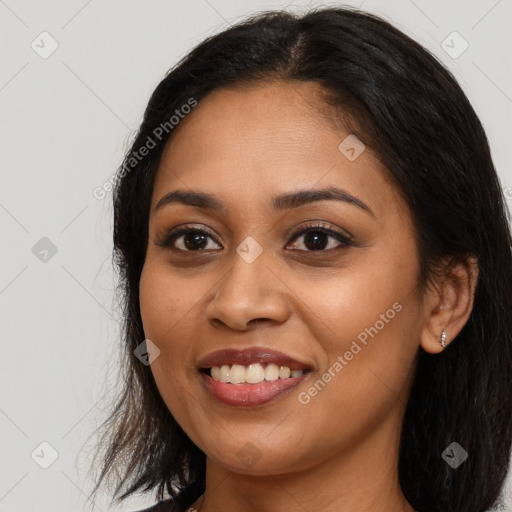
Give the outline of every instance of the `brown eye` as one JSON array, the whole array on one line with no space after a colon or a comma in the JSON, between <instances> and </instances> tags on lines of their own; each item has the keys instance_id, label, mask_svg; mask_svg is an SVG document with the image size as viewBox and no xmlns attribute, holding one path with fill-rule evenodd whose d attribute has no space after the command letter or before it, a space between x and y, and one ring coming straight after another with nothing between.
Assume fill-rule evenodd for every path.
<instances>
[{"instance_id":1,"label":"brown eye","mask_svg":"<svg viewBox=\"0 0 512 512\"><path fill-rule=\"evenodd\" d=\"M339 249L354 245L350 238L336 231L326 228L321 224L315 224L299 231L298 233L294 234L292 240L303 236L303 245L306 249L295 249L308 252L336 250ZM334 241L329 242L329 238Z\"/></svg>"},{"instance_id":2,"label":"brown eye","mask_svg":"<svg viewBox=\"0 0 512 512\"><path fill-rule=\"evenodd\" d=\"M188 252L197 252L205 250L212 250L217 249L209 244L209 240L213 240L212 236L207 231L192 227L182 227L167 234L162 242L156 244L162 247L169 248L174 250Z\"/></svg>"}]
</instances>

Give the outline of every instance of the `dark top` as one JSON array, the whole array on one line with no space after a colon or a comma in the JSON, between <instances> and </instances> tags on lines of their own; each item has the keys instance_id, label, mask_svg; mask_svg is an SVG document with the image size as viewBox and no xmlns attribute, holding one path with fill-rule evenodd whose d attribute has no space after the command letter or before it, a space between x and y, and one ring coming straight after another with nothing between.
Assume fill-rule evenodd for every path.
<instances>
[{"instance_id":1,"label":"dark top","mask_svg":"<svg viewBox=\"0 0 512 512\"><path fill-rule=\"evenodd\" d=\"M162 500L148 508L135 512L186 512L189 507L204 493L204 487L200 482L196 482L182 489L176 497Z\"/></svg>"},{"instance_id":2,"label":"dark top","mask_svg":"<svg viewBox=\"0 0 512 512\"><path fill-rule=\"evenodd\" d=\"M146 509L137 511L135 512L172 512L170 511L177 512L185 512L188 507L183 508L183 507L173 510L173 499L168 499L170 500L165 500L161 501L154 505Z\"/></svg>"}]
</instances>

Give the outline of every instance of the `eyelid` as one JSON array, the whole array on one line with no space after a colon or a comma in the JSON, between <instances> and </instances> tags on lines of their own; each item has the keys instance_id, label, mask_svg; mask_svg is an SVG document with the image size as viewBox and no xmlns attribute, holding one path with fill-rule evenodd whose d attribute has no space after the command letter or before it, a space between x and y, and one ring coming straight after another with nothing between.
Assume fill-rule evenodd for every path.
<instances>
[{"instance_id":1,"label":"eyelid","mask_svg":"<svg viewBox=\"0 0 512 512\"><path fill-rule=\"evenodd\" d=\"M334 226L334 225L324 221L309 221L304 225L302 225L291 233L292 240L297 237L297 236L309 231L314 231L315 229L328 235L339 239L341 238L343 242L347 243L352 242L353 236L347 231L343 229L344 233L340 232L338 227Z\"/></svg>"}]
</instances>

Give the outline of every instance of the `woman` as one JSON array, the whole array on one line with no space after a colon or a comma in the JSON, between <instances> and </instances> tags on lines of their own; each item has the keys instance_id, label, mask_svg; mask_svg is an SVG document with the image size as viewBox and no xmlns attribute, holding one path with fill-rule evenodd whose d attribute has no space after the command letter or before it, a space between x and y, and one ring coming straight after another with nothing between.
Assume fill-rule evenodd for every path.
<instances>
[{"instance_id":1,"label":"woman","mask_svg":"<svg viewBox=\"0 0 512 512\"><path fill-rule=\"evenodd\" d=\"M125 305L123 334L127 350L123 392L105 426L103 465L99 481L114 479L116 502L138 491L156 490L159 503L149 510L408 511L480 512L496 506L507 471L512 433L512 247L504 200L483 129L472 107L450 73L423 48L382 19L349 8L324 8L300 16L284 12L262 13L205 40L168 73L153 93L137 136L119 171L114 194L114 247Z\"/></svg>"}]
</instances>

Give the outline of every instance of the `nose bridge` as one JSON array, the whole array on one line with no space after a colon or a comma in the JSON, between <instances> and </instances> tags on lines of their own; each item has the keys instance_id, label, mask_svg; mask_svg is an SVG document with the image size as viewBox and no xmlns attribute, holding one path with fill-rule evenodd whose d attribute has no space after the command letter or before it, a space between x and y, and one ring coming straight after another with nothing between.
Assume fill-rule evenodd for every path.
<instances>
[{"instance_id":1,"label":"nose bridge","mask_svg":"<svg viewBox=\"0 0 512 512\"><path fill-rule=\"evenodd\" d=\"M258 242L249 236L239 245L230 257L230 268L218 284L214 296L208 306L207 313L210 320L216 319L233 328L239 330L244 329L251 320L260 319L266 319L281 323L286 318L287 310L286 303L279 281L267 267L268 263L268 254Z\"/></svg>"}]
</instances>

